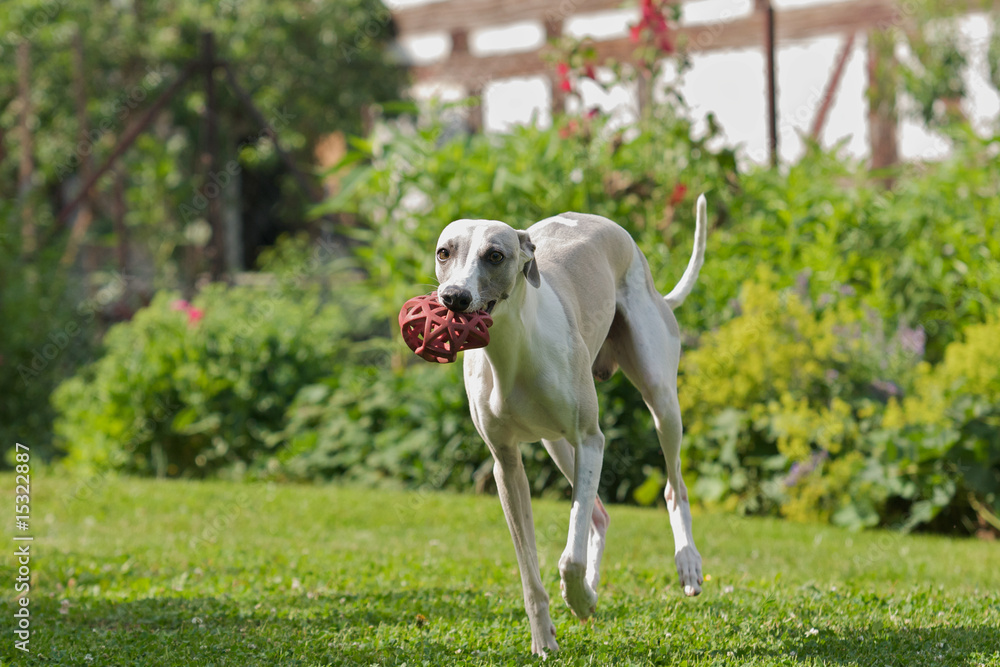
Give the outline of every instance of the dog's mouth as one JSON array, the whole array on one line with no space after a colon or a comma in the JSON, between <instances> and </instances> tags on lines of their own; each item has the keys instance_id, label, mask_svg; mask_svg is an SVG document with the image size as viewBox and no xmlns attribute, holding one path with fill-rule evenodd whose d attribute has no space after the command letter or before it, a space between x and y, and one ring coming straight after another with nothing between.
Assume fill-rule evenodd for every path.
<instances>
[{"instance_id":1,"label":"dog's mouth","mask_svg":"<svg viewBox=\"0 0 1000 667\"><path fill-rule=\"evenodd\" d=\"M484 310L488 314L492 314L492 312L497 303L497 300L493 300L488 302Z\"/></svg>"}]
</instances>

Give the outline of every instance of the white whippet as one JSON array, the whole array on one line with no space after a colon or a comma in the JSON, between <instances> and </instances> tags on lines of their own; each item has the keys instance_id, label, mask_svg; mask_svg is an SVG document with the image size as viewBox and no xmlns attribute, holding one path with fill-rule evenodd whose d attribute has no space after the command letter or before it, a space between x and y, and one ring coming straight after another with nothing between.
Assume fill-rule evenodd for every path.
<instances>
[{"instance_id":1,"label":"white whippet","mask_svg":"<svg viewBox=\"0 0 1000 667\"><path fill-rule=\"evenodd\" d=\"M598 398L592 377L607 379L620 367L640 392L653 417L657 436L665 458L668 483L664 492L675 543L675 562L684 592L691 597L702 592L701 557L694 544L687 490L681 476L680 453L682 425L676 387L681 337L672 309L680 305L694 286L703 261L707 232L705 196L698 199L694 250L679 284L664 298L657 290L645 258L626 230L604 217L569 212L540 221L522 232L500 221L458 220L448 225L440 235L436 252L439 302L456 312L488 310L494 319L488 347L465 352L464 375L473 421L492 453L499 496L516 551L534 654L558 649L547 596L539 573L528 482L522 464L518 443L541 441L573 488L567 545L559 561L562 597L581 620L595 613L600 565L609 518L597 495L605 439L599 427Z\"/></svg>"}]
</instances>

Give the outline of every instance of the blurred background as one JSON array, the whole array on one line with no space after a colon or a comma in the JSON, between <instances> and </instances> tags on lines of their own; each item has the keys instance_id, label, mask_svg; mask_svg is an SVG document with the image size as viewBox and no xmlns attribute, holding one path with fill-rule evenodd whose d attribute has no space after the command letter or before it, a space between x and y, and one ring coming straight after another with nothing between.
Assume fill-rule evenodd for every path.
<instances>
[{"instance_id":1,"label":"blurred background","mask_svg":"<svg viewBox=\"0 0 1000 667\"><path fill-rule=\"evenodd\" d=\"M886 526L995 537L1000 531L1000 12L993 1L637 0L443 0L435 3L346 0L139 1L30 0L3 3L0 15L0 448L10 469L15 441L31 445L37 461L86 480L108 475L350 483L490 492L490 457L469 419L460 366L429 365L410 354L397 334L396 315L406 298L433 290L433 243L446 223L461 217L501 219L519 228L568 209L603 214L627 227L646 254L661 291L675 285L691 252L695 198L707 193L711 225L707 258L697 289L677 313L685 337L679 389L685 422L685 474L697 505L854 527ZM619 375L599 386L608 445L600 493L611 502L656 504L664 483L659 446L639 394ZM566 496L569 487L540 448L524 447L534 493Z\"/></svg>"}]
</instances>

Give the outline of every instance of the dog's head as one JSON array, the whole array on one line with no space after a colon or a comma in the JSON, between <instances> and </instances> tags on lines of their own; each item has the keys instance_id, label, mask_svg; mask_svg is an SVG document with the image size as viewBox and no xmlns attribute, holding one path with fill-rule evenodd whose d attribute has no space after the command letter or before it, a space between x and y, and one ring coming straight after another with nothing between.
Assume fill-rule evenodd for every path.
<instances>
[{"instance_id":1,"label":"dog's head","mask_svg":"<svg viewBox=\"0 0 1000 667\"><path fill-rule=\"evenodd\" d=\"M436 248L436 275L439 281L438 296L440 303L453 311L466 312L484 310L491 313L496 304L508 298L520 279L535 287L540 286L540 278L534 256L535 247L531 242L527 232L514 229L503 222L495 221L462 219L451 223L441 233Z\"/></svg>"}]
</instances>

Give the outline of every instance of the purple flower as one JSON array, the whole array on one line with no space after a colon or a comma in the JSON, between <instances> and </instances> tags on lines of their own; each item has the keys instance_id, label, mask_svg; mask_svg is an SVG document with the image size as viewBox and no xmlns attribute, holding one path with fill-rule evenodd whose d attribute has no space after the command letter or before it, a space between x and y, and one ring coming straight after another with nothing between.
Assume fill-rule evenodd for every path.
<instances>
[{"instance_id":1,"label":"purple flower","mask_svg":"<svg viewBox=\"0 0 1000 667\"><path fill-rule=\"evenodd\" d=\"M807 268L796 275L795 282L795 291L802 300L808 300L809 296L809 286L811 274L811 270Z\"/></svg>"},{"instance_id":2,"label":"purple flower","mask_svg":"<svg viewBox=\"0 0 1000 667\"><path fill-rule=\"evenodd\" d=\"M925 350L926 338L926 334L922 326L919 325L915 328L910 328L900 324L897 334L900 344L903 350L915 356L922 357Z\"/></svg>"},{"instance_id":3,"label":"purple flower","mask_svg":"<svg viewBox=\"0 0 1000 667\"><path fill-rule=\"evenodd\" d=\"M871 386L877 391L889 397L898 396L902 395L902 389L895 382L877 379L871 382Z\"/></svg>"},{"instance_id":4,"label":"purple flower","mask_svg":"<svg viewBox=\"0 0 1000 667\"><path fill-rule=\"evenodd\" d=\"M787 487L795 486L802 478L814 471L819 464L827 459L829 455L828 450L821 450L817 452L814 452L807 462L794 462L790 470L784 481L784 485Z\"/></svg>"}]
</instances>

